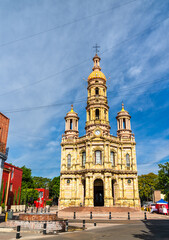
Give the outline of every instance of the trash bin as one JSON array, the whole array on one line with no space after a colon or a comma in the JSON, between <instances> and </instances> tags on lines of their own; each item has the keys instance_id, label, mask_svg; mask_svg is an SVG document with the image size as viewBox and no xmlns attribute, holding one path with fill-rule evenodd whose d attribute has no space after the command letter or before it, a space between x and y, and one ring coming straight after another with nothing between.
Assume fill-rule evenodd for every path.
<instances>
[{"instance_id":1,"label":"trash bin","mask_svg":"<svg viewBox=\"0 0 169 240\"><path fill-rule=\"evenodd\" d=\"M13 216L13 211L14 210L10 209L8 211L8 218L7 216L8 220L12 220Z\"/></svg>"}]
</instances>

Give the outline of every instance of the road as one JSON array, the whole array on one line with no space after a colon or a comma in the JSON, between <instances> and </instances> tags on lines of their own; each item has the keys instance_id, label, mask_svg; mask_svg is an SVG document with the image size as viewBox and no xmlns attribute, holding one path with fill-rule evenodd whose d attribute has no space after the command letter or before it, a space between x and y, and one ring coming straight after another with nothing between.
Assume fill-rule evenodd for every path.
<instances>
[{"instance_id":1,"label":"road","mask_svg":"<svg viewBox=\"0 0 169 240\"><path fill-rule=\"evenodd\" d=\"M40 239L51 240L55 239L56 240L108 240L131 240L135 239L154 240L169 240L169 220L150 220L146 221L131 221L121 222L119 221L113 224L107 224L106 228L102 223L102 227L100 227L98 222L97 227L92 227L92 229L88 229L84 231L80 231L63 233L56 235L49 235L43 236L45 235L37 234L21 233L21 239L35 240ZM6 233L2 234L2 232L0 235L0 239L15 239L16 233ZM75 223L69 223L72 225Z\"/></svg>"},{"instance_id":2,"label":"road","mask_svg":"<svg viewBox=\"0 0 169 240\"><path fill-rule=\"evenodd\" d=\"M131 240L135 239L154 240L169 240L169 220L150 220L148 221L136 221L135 223L129 224L124 224L116 226L110 226L103 228L101 228L97 227L97 228L85 231L66 233L51 237L46 237L45 239L49 240L53 239L60 240L103 240L101 239L111 240L115 239L116 240Z\"/></svg>"}]
</instances>

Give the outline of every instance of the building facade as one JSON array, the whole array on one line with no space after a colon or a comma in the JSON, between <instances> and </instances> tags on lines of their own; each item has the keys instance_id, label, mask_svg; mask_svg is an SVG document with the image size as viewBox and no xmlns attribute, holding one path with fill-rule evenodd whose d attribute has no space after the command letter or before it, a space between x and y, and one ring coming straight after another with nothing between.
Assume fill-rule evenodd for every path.
<instances>
[{"instance_id":1,"label":"building facade","mask_svg":"<svg viewBox=\"0 0 169 240\"><path fill-rule=\"evenodd\" d=\"M0 114L0 190L1 188L2 176L4 167L4 163L7 159L7 152L6 148L8 135L9 123L9 118L8 118L4 115L1 113Z\"/></svg>"},{"instance_id":2,"label":"building facade","mask_svg":"<svg viewBox=\"0 0 169 240\"><path fill-rule=\"evenodd\" d=\"M46 201L49 201L49 189L39 188L34 189L37 190L39 193L39 198L35 201L34 202L34 203L37 208L44 208L46 205Z\"/></svg>"},{"instance_id":3,"label":"building facade","mask_svg":"<svg viewBox=\"0 0 169 240\"><path fill-rule=\"evenodd\" d=\"M4 166L2 178L2 184L1 191L2 189L1 195L2 193L1 203L4 203L8 208L9 209L11 205L16 205L20 204L20 199L22 180L22 175L23 171L22 169L10 164L6 162L5 161Z\"/></svg>"},{"instance_id":4,"label":"building facade","mask_svg":"<svg viewBox=\"0 0 169 240\"><path fill-rule=\"evenodd\" d=\"M72 206L87 206L85 207L102 206L111 207L116 206L139 207L140 205L138 189L137 170L135 145L136 144L134 135L131 130L130 119L131 117L122 104L122 109L117 115L117 136L112 136L110 133L109 114L109 108L107 98L107 93L106 78L101 70L99 57L97 53L93 59L94 64L92 73L88 76L88 86L87 88L88 94L86 110L86 124L85 128L86 132L85 136L79 137L78 124L79 119L78 114L74 111L72 106L71 111L66 114L65 121L65 133L62 137L61 148L61 165L60 188L60 193L59 204L60 208Z\"/></svg>"}]
</instances>

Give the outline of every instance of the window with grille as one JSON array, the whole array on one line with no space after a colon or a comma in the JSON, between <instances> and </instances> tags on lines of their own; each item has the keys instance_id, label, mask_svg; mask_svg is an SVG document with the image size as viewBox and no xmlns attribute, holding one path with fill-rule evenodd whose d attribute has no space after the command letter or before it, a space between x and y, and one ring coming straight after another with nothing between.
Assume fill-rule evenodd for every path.
<instances>
[{"instance_id":1,"label":"window with grille","mask_svg":"<svg viewBox=\"0 0 169 240\"><path fill-rule=\"evenodd\" d=\"M95 163L98 164L102 164L102 152L100 150L96 150L98 151L95 151Z\"/></svg>"},{"instance_id":2,"label":"window with grille","mask_svg":"<svg viewBox=\"0 0 169 240\"><path fill-rule=\"evenodd\" d=\"M71 156L72 155L68 154L67 159L67 167L71 167Z\"/></svg>"},{"instance_id":3,"label":"window with grille","mask_svg":"<svg viewBox=\"0 0 169 240\"><path fill-rule=\"evenodd\" d=\"M115 153L112 151L111 150L110 156L110 160L112 164L112 166L115 166Z\"/></svg>"},{"instance_id":4,"label":"window with grille","mask_svg":"<svg viewBox=\"0 0 169 240\"><path fill-rule=\"evenodd\" d=\"M127 168L130 168L130 158L129 154L126 154L126 164Z\"/></svg>"},{"instance_id":5,"label":"window with grille","mask_svg":"<svg viewBox=\"0 0 169 240\"><path fill-rule=\"evenodd\" d=\"M86 160L86 152L82 152L82 166L85 166Z\"/></svg>"}]
</instances>

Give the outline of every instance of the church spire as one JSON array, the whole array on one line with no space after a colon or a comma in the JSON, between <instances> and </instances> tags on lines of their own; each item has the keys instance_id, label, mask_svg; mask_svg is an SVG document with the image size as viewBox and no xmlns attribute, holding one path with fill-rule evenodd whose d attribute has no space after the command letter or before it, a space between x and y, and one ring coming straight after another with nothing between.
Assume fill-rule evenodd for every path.
<instances>
[{"instance_id":1,"label":"church spire","mask_svg":"<svg viewBox=\"0 0 169 240\"><path fill-rule=\"evenodd\" d=\"M107 92L106 79L105 75L101 72L100 61L100 57L96 54L93 59L94 64L93 71L89 76L88 79L88 88L87 86L88 92L88 97L86 111L87 114L86 125L85 129L87 134L93 132L96 127L101 129L104 133L109 134L110 129L108 111L109 113L109 108L107 100Z\"/></svg>"},{"instance_id":2,"label":"church spire","mask_svg":"<svg viewBox=\"0 0 169 240\"><path fill-rule=\"evenodd\" d=\"M96 53L93 59L94 65L92 69L93 71L97 71L95 70L99 71L98 70L101 71L100 62L101 58L96 54L98 53Z\"/></svg>"}]
</instances>

